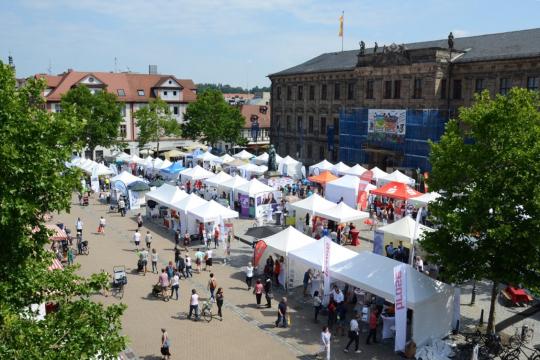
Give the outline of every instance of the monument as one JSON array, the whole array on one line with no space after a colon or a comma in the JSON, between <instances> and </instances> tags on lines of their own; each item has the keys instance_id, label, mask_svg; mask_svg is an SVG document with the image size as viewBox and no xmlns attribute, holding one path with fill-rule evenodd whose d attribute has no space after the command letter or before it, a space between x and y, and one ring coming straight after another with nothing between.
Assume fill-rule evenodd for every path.
<instances>
[{"instance_id":1,"label":"monument","mask_svg":"<svg viewBox=\"0 0 540 360\"><path fill-rule=\"evenodd\" d=\"M268 168L267 172L265 174L268 178L273 177L278 177L281 175L278 171L278 165L276 159L276 152L274 146L271 144L268 151L268 155L269 155L267 164Z\"/></svg>"}]
</instances>

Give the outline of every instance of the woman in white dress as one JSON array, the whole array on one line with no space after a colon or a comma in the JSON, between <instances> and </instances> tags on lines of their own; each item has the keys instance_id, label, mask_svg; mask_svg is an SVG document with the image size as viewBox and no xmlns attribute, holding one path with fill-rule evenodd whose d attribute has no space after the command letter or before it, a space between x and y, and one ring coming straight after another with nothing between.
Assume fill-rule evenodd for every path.
<instances>
[{"instance_id":1,"label":"woman in white dress","mask_svg":"<svg viewBox=\"0 0 540 360\"><path fill-rule=\"evenodd\" d=\"M321 337L321 349L320 353L325 354L325 358L326 360L330 360L330 350L331 334L327 325L322 328Z\"/></svg>"}]
</instances>

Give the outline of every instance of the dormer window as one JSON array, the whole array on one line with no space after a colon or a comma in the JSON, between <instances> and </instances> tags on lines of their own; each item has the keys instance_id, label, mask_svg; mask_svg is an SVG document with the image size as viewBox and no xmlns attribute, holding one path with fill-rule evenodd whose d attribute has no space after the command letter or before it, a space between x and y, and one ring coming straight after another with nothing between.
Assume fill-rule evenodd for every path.
<instances>
[{"instance_id":1,"label":"dormer window","mask_svg":"<svg viewBox=\"0 0 540 360\"><path fill-rule=\"evenodd\" d=\"M96 80L92 77L89 77L88 80L89 83L92 83Z\"/></svg>"},{"instance_id":2,"label":"dormer window","mask_svg":"<svg viewBox=\"0 0 540 360\"><path fill-rule=\"evenodd\" d=\"M125 90L123 89L117 89L117 92L118 96L123 97L125 96Z\"/></svg>"},{"instance_id":3,"label":"dormer window","mask_svg":"<svg viewBox=\"0 0 540 360\"><path fill-rule=\"evenodd\" d=\"M168 84L172 84L172 81L170 80L168 80Z\"/></svg>"},{"instance_id":4,"label":"dormer window","mask_svg":"<svg viewBox=\"0 0 540 360\"><path fill-rule=\"evenodd\" d=\"M169 94L167 93L169 92L165 91L163 92L164 96L167 96Z\"/></svg>"},{"instance_id":5,"label":"dormer window","mask_svg":"<svg viewBox=\"0 0 540 360\"><path fill-rule=\"evenodd\" d=\"M139 89L137 90L138 96L145 96L145 93L143 89Z\"/></svg>"}]
</instances>

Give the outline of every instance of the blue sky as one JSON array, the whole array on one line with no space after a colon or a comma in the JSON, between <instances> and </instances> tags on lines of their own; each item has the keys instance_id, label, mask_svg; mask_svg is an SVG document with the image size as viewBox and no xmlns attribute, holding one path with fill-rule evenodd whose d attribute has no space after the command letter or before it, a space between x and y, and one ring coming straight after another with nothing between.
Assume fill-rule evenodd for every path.
<instances>
[{"instance_id":1,"label":"blue sky","mask_svg":"<svg viewBox=\"0 0 540 360\"><path fill-rule=\"evenodd\" d=\"M341 41L338 35L338 21L341 11L345 11L345 49L357 49L359 40L364 40L368 46L377 41L379 45L445 38L450 30L458 37L539 27L540 0L505 1L501 0L406 0L320 1L298 0L0 0L0 59L6 62L9 52L14 57L18 77L48 71L49 65L55 74L70 68L78 70L114 71L116 56L119 71L146 72L148 64L157 64L160 73L170 73L182 78L191 78L196 82L219 82L242 86L269 85L267 75L298 64L322 53L341 50Z\"/></svg>"}]
</instances>

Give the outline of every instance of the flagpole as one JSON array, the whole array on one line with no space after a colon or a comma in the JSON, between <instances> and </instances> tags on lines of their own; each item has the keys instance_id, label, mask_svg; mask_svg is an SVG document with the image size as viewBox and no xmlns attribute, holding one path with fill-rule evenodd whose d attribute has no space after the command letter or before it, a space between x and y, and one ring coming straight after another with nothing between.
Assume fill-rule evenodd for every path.
<instances>
[{"instance_id":1,"label":"flagpole","mask_svg":"<svg viewBox=\"0 0 540 360\"><path fill-rule=\"evenodd\" d=\"M343 53L344 47L344 33L343 29L344 25L343 22L344 24L344 11L342 11L342 28L341 45L341 50Z\"/></svg>"}]
</instances>

